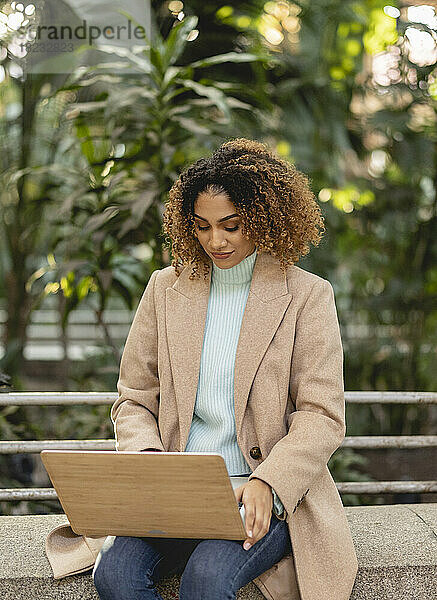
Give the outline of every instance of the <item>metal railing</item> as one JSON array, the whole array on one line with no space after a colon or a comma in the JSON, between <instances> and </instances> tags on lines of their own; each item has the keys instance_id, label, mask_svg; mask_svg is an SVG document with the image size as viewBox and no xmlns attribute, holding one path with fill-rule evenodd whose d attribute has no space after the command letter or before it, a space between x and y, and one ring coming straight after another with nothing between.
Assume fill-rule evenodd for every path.
<instances>
[{"instance_id":1,"label":"metal railing","mask_svg":"<svg viewBox=\"0 0 437 600\"><path fill-rule=\"evenodd\" d=\"M117 392L12 392L0 394L0 406L35 405L41 406L56 405L68 406L77 405L112 405L117 397ZM97 440L50 440L0 441L0 454L39 453L45 449L106 450L115 450L115 439L99 439ZM415 493L437 493L437 480L429 481L394 481L336 482L339 493L346 494ZM340 448L368 449L389 448L421 448L437 446L437 435L416 435L412 436L346 436ZM377 392L365 391L363 392L345 392L345 400L347 404L437 404L437 392ZM11 489L0 489L0 501L37 500L57 500L57 494L53 488L13 488Z\"/></svg>"}]
</instances>

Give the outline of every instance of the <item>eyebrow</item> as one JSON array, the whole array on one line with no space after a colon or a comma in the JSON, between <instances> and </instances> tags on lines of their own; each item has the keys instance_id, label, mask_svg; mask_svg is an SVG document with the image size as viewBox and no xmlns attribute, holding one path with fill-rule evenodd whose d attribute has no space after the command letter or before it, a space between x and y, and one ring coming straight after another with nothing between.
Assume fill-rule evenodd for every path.
<instances>
[{"instance_id":1,"label":"eyebrow","mask_svg":"<svg viewBox=\"0 0 437 600\"><path fill-rule=\"evenodd\" d=\"M241 216L236 213L235 213L231 215L229 215L218 220L217 222L220 223L224 221L228 220L235 217L237 217ZM194 212L194 216L203 221L206 221L207 223L207 220L200 216L195 213Z\"/></svg>"}]
</instances>

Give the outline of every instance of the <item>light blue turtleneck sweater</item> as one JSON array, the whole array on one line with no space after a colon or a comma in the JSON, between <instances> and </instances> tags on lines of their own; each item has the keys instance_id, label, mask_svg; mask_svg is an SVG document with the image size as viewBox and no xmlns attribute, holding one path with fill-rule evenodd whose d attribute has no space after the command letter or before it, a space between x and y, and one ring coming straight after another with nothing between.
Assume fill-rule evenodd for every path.
<instances>
[{"instance_id":1,"label":"light blue turtleneck sweater","mask_svg":"<svg viewBox=\"0 0 437 600\"><path fill-rule=\"evenodd\" d=\"M255 251L233 267L226 269L218 267L212 262L211 282L201 358L198 385L194 413L185 450L185 452L205 452L218 453L223 456L229 475L249 475L252 471L245 459L237 443L234 404L234 365L241 324L248 295L256 256ZM284 508L274 489L272 489L274 503L273 510L278 516L283 513Z\"/></svg>"}]
</instances>

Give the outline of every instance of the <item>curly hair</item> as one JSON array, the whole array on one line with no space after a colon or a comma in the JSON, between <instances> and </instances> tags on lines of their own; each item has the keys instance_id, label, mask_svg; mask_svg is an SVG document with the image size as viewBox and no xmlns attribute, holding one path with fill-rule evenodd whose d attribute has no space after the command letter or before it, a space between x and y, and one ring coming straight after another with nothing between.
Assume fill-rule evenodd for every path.
<instances>
[{"instance_id":1,"label":"curly hair","mask_svg":"<svg viewBox=\"0 0 437 600\"><path fill-rule=\"evenodd\" d=\"M172 264L178 277L185 264L193 265L189 280L199 278L199 269L203 267L204 279L208 276L211 261L195 236L194 204L199 194L206 190L216 194L225 193L241 218L241 233L247 239L254 242L258 252L266 252L279 259L282 271L309 252L309 243L317 246L325 230L323 216L310 187L309 178L290 163L282 159L263 143L243 138L235 138L222 144L211 156L199 159L180 174L170 189L163 216L163 231L166 237L163 246L172 249L173 257Z\"/></svg>"}]
</instances>

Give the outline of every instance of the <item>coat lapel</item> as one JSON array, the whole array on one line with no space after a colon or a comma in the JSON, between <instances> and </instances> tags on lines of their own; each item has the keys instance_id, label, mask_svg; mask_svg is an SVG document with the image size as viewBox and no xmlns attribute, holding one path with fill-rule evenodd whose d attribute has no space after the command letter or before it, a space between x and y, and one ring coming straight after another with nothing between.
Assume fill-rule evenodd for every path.
<instances>
[{"instance_id":1,"label":"coat lapel","mask_svg":"<svg viewBox=\"0 0 437 600\"><path fill-rule=\"evenodd\" d=\"M184 451L188 437L195 405L211 279L212 263L207 280L189 280L191 266L186 266L172 287L166 288L166 313L167 341L180 425L180 451ZM288 290L286 275L280 269L279 260L268 254L258 252L255 263L248 297L242 321L236 354L234 376L234 390L236 430L239 435L251 385L263 356L275 333L292 298L292 294Z\"/></svg>"}]
</instances>

